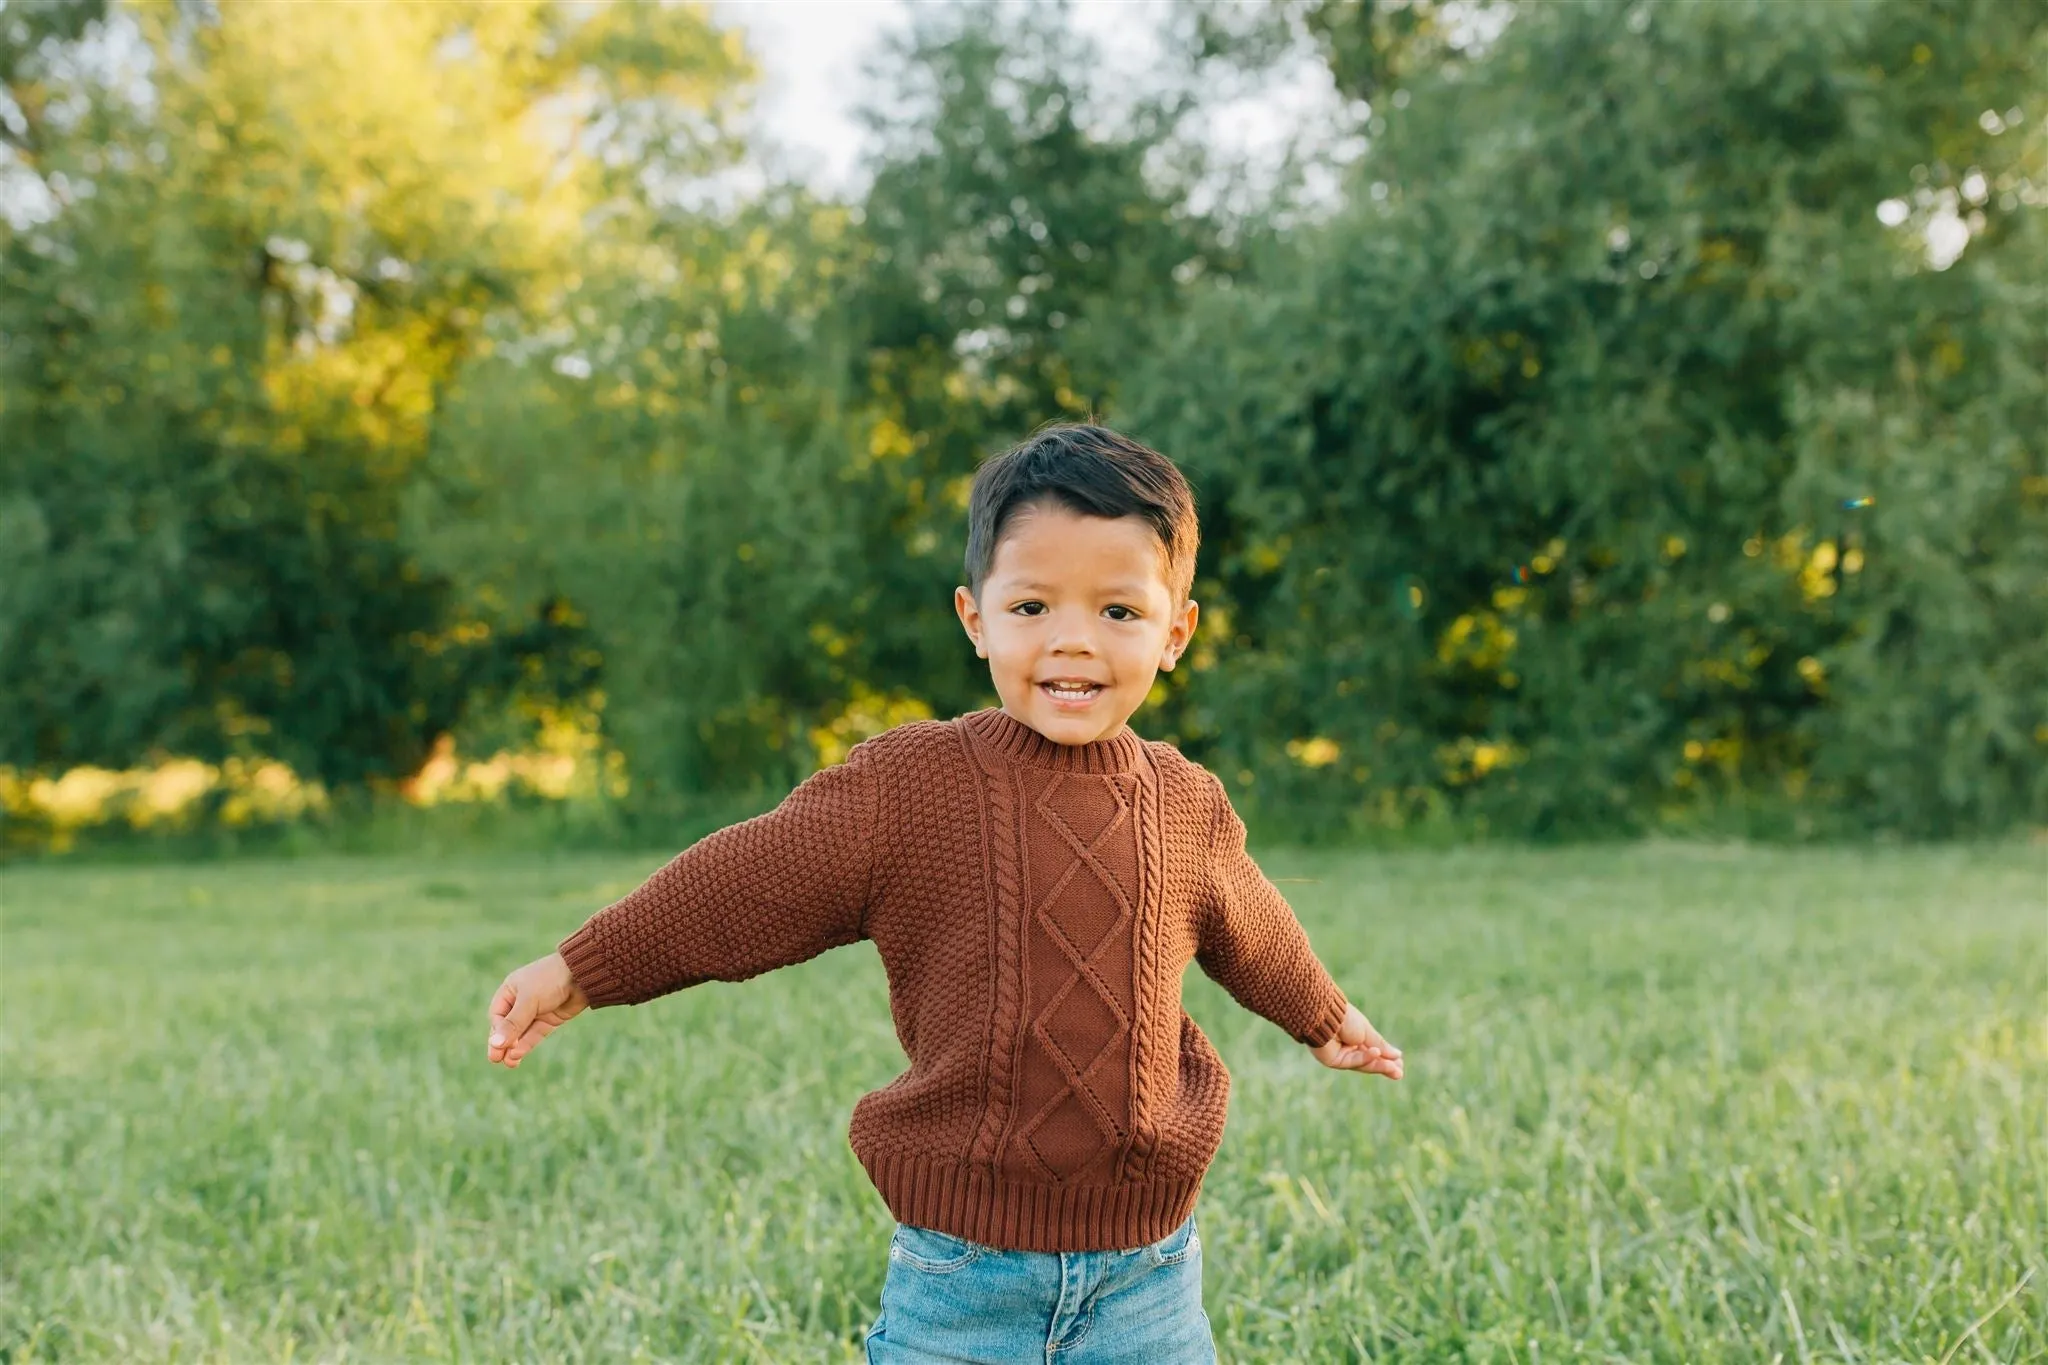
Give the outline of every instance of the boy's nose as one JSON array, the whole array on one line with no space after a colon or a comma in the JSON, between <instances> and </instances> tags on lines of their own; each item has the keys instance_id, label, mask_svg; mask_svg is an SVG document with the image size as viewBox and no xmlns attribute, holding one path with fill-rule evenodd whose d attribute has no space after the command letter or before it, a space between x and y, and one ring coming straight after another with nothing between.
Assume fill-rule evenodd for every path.
<instances>
[{"instance_id":1,"label":"boy's nose","mask_svg":"<svg viewBox=\"0 0 2048 1365\"><path fill-rule=\"evenodd\" d=\"M1085 613L1075 614L1063 613L1055 621L1049 651L1055 657L1090 656L1096 653L1092 619Z\"/></svg>"}]
</instances>

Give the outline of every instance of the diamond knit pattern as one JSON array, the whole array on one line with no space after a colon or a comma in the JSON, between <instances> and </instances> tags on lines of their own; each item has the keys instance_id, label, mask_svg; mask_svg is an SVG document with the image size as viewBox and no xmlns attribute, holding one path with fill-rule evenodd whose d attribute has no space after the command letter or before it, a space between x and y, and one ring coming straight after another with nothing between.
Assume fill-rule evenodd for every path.
<instances>
[{"instance_id":1,"label":"diamond knit pattern","mask_svg":"<svg viewBox=\"0 0 2048 1365\"><path fill-rule=\"evenodd\" d=\"M1066 863L1047 888L1033 888L1031 941L1033 1017L1027 1030L1026 1065L1056 1084L1018 1133L1046 1178L1062 1182L1085 1170L1129 1136L1128 1049L1135 1006L1130 970L1130 936L1136 917L1136 888L1112 869L1104 854L1114 842L1133 847L1130 791L1136 787L1134 778L1055 774L1032 806L1033 815L1052 833L1044 847L1066 855ZM1041 980L1036 963L1049 965Z\"/></svg>"},{"instance_id":2,"label":"diamond knit pattern","mask_svg":"<svg viewBox=\"0 0 2048 1365\"><path fill-rule=\"evenodd\" d=\"M1060 746L998 709L900 727L856 746L846 762L813 774L772 811L702 838L562 942L561 953L594 1006L638 1003L706 980L738 980L863 939L873 942L889 978L890 1005L908 1069L854 1106L851 1145L896 1219L1000 1247L1050 1252L1126 1248L1157 1240L1186 1219L1222 1136L1230 1083L1220 1057L1181 1007L1181 973L1195 961L1239 1001L1309 1045L1333 1036L1347 1006L1283 898L1252 862L1220 781L1167 745L1143 741L1127 728L1088 745Z\"/></svg>"}]
</instances>

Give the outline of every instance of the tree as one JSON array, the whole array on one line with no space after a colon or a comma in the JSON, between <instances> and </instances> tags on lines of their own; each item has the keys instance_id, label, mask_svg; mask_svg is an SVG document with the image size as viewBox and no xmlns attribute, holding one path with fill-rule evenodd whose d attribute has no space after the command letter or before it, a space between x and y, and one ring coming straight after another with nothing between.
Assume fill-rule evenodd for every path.
<instances>
[{"instance_id":1,"label":"tree","mask_svg":"<svg viewBox=\"0 0 2048 1365\"><path fill-rule=\"evenodd\" d=\"M865 605L848 634L862 674L880 691L918 695L946 714L984 703L988 684L961 646L949 599L960 578L967 488L976 464L1049 420L1101 413L1114 403L1132 358L1178 310L1192 280L1236 271L1242 252L1214 219L1187 208L1188 191L1203 167L1185 156L1178 133L1194 105L1188 82L1170 73L1114 115L1096 83L1100 57L1057 11L975 7L927 12L886 63L891 103L869 112L879 150L843 312L870 424L866 443L875 459L862 527Z\"/></svg>"},{"instance_id":2,"label":"tree","mask_svg":"<svg viewBox=\"0 0 2048 1365\"><path fill-rule=\"evenodd\" d=\"M1376 821L1446 801L1510 829L1551 834L1638 828L1717 797L1794 803L1920 834L1994 827L2044 811L2039 727L2048 716L2048 583L2037 432L2044 424L2040 121L2009 128L2045 48L2038 10L1959 0L1939 7L1566 4L1526 8L1478 55L1416 71L1376 116L1348 212L1261 265L1263 287L1205 299L1129 401L1133 422L1200 475L1231 651L1180 725L1293 809Z\"/></svg>"},{"instance_id":3,"label":"tree","mask_svg":"<svg viewBox=\"0 0 2048 1365\"><path fill-rule=\"evenodd\" d=\"M52 210L0 235L1 443L0 516L10 557L0 609L0 761L39 766L128 759L153 746L208 755L251 744L332 782L409 772L434 737L561 636L548 614L493 624L444 577L427 574L400 533L400 509L451 382L485 345L489 319L536 310L574 276L586 224L617 190L606 156L685 125L715 131L716 106L743 72L736 50L694 11L667 7L570 7L525 0L516 4L140 7L72 27L77 47L147 51L147 65L100 80L58 40L10 53L9 90L18 108L78 111L30 119L33 173Z\"/></svg>"},{"instance_id":4,"label":"tree","mask_svg":"<svg viewBox=\"0 0 2048 1365\"><path fill-rule=\"evenodd\" d=\"M434 459L436 562L455 575L495 583L506 602L572 601L602 656L607 730L629 755L640 806L665 811L703 792L759 792L786 784L866 733L909 716L978 706L986 690L951 616L967 482L978 460L1056 413L1084 414L1109 400L1124 360L1199 272L1231 261L1210 225L1177 209L1177 184L1147 166L1171 132L1171 110L1146 106L1121 127L1094 118L1079 39L1045 15L975 9L926 15L888 64L901 104L876 117L880 144L872 187L853 212L783 189L724 217L648 201L620 218L643 249L587 270L571 326L505 342L464 386L465 399Z\"/></svg>"}]
</instances>

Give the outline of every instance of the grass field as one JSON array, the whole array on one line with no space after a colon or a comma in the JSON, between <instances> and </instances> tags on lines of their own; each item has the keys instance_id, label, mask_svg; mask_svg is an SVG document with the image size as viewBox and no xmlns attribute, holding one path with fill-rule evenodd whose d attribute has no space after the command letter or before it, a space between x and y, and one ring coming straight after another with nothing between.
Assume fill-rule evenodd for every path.
<instances>
[{"instance_id":1,"label":"grass field","mask_svg":"<svg viewBox=\"0 0 2048 1365\"><path fill-rule=\"evenodd\" d=\"M1224 1360L2020 1361L2048 1358L2048 852L2039 847L1801 852L1676 845L1547 852L1490 849L1422 854L1264 853L1333 968L1409 1060L1402 1085L1336 1075L1191 973L1190 1005L1236 1074L1230 1130L1201 1202L1211 1312ZM534 856L8 869L0 931L0 1360L852 1360L877 1303L889 1220L844 1144L849 1107L900 1065L876 958L864 944L745 986L706 986L636 1010L585 1015L512 1074L484 1065L484 1001L500 977L648 871L659 858Z\"/></svg>"}]
</instances>

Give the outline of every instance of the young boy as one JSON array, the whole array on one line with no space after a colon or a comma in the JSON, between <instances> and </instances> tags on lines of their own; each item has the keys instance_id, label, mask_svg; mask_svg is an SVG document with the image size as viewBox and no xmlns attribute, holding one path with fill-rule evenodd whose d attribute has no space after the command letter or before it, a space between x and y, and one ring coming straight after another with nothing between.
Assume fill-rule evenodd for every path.
<instances>
[{"instance_id":1,"label":"young boy","mask_svg":"<svg viewBox=\"0 0 2048 1365\"><path fill-rule=\"evenodd\" d=\"M1059 426L983 463L972 486L965 586L955 590L955 609L1003 704L947 721L911 722L867 741L796 788L775 810L705 837L499 988L490 1007L489 1059L512 1068L547 1034L589 1006L637 1003L707 980L738 981L865 937L879 949L908 1071L855 1105L850 1144L896 1220L879 1318L866 1342L870 1361L1213 1362L1192 1207L1223 1133L1229 1078L1212 1045L1181 1008L1181 976L1192 959L1246 1007L1285 1029L1326 1066L1401 1079L1402 1060L1324 971L1290 908L1245 852L1245 830L1217 779L1168 745L1139 739L1125 722L1188 648L1199 610L1190 596L1198 531L1192 491L1167 458L1101 426Z\"/></svg>"}]
</instances>

